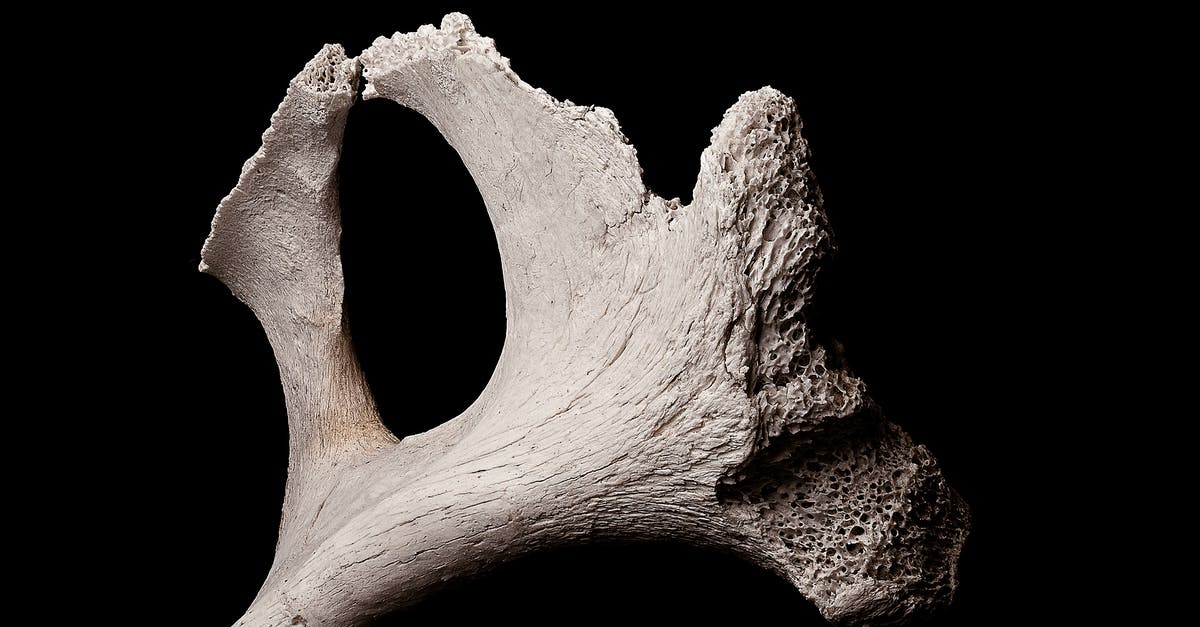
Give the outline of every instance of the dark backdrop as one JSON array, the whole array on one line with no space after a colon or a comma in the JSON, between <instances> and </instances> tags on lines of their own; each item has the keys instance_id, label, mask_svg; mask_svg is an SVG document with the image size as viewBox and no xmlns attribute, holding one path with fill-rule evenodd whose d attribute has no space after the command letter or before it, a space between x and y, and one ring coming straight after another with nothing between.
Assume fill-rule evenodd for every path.
<instances>
[{"instance_id":1,"label":"dark backdrop","mask_svg":"<svg viewBox=\"0 0 1200 627\"><path fill-rule=\"evenodd\" d=\"M446 10L465 10L526 81L560 99L612 108L642 161L648 186L660 195L689 201L701 151L725 109L742 93L769 84L796 98L840 250L822 273L811 320L821 338L836 338L887 414L935 452L947 477L972 507L975 525L962 559L959 599L935 625L970 625L1024 613L1027 600L1049 592L1054 570L1026 572L1013 582L1024 535L1039 525L1038 467L1020 469L1040 452L1038 439L1019 435L1046 419L1021 390L1055 384L1053 360L1027 346L1025 320L1045 314L1044 295L1024 281L1052 200L1035 191L1047 173L1033 165L1061 150L1054 137L1030 132L1032 110L1055 116L1055 103L1041 95L1064 76L1013 60L1012 49L1041 45L1036 28L978 19L953 19L912 11L831 16L797 9L793 14L735 6L723 12L670 14L586 5L534 12L431 3L419 8L339 9L275 19L199 9L112 43L125 63L143 66L134 113L153 153L143 153L139 166L152 173L135 265L145 273L146 304L129 314L144 328L149 359L137 378L162 393L162 404L131 408L166 445L144 456L127 487L148 513L132 522L138 542L162 549L162 564L142 569L143 584L157 596L186 590L187 606L171 623L229 625L249 605L271 562L286 470L286 423L281 389L269 347L254 317L218 281L195 271L213 210L232 186L292 77L324 42L341 42L354 55L378 36L437 22ZM387 424L400 435L421 431L458 414L483 387L500 351L504 329L503 292L495 242L479 194L455 153L423 118L388 100L356 103L348 124L341 170L347 307L353 337ZM782 581L725 557L680 546L579 547L531 558L438 596L396 624L431 624L477 614L549 625L579 618L702 621L745 616L820 625L814 610Z\"/></svg>"}]
</instances>

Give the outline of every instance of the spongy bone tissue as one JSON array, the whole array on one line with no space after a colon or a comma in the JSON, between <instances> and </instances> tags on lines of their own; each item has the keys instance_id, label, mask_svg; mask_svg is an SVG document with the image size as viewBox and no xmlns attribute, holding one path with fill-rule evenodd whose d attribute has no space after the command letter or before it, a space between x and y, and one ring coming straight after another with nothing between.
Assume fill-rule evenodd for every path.
<instances>
[{"instance_id":1,"label":"spongy bone tissue","mask_svg":"<svg viewBox=\"0 0 1200 627\"><path fill-rule=\"evenodd\" d=\"M232 192L218 205L200 268L222 280L259 318L278 362L289 419L289 474L275 561L260 592L238 625L353 625L420 601L438 588L524 554L585 541L667 539L729 550L791 581L833 623L851 625L896 625L950 603L968 520L966 506L944 480L932 455L885 418L834 347L815 343L805 316L821 261L834 247L794 101L770 87L745 94L727 111L704 150L692 204L662 199L644 187L637 157L610 110L563 102L525 83L464 14L449 14L441 24L382 38L353 59L339 45L327 45L297 74ZM505 275L508 327L504 349L487 388L465 413L425 433L398 439L381 424L343 320L337 168L343 131L362 79L364 98L390 98L425 115L460 154L480 189L496 233ZM404 185L424 185L397 172L396 209L404 210Z\"/></svg>"}]
</instances>

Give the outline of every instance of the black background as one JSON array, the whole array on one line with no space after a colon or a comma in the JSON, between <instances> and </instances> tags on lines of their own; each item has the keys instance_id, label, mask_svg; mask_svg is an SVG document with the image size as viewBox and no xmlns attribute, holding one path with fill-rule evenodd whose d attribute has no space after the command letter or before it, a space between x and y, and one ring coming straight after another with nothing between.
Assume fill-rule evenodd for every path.
<instances>
[{"instance_id":1,"label":"black background","mask_svg":"<svg viewBox=\"0 0 1200 627\"><path fill-rule=\"evenodd\" d=\"M1053 506L1038 487L1060 470L1038 462L1050 442L1054 411L1027 391L1071 387L1052 353L1031 338L1031 327L1063 326L1049 303L1072 289L1068 269L1032 264L1067 209L1055 165L1072 139L1045 124L1069 113L1052 94L1073 80L1070 55L1036 56L1046 39L1034 16L953 18L914 11L830 16L808 9L785 13L748 7L671 15L635 9L582 6L536 12L432 3L416 8L353 9L281 18L197 10L109 43L144 71L133 113L144 143L137 166L152 174L134 217L142 233L129 261L141 299L122 311L138 330L143 368L121 376L162 396L128 404L135 430L166 443L138 456L124 489L139 513L130 517L133 544L164 554L131 584L151 597L185 591L189 602L171 623L229 625L249 605L271 562L286 469L286 419L273 356L256 320L218 281L195 271L212 212L254 150L289 81L324 42L340 42L354 55L378 36L437 22L447 10L465 10L525 80L560 99L612 108L640 158L650 189L687 202L710 131L740 93L770 84L797 100L840 250L823 271L810 320L821 338L836 338L887 414L936 454L949 481L972 506L974 527L961 563L961 589L953 608L928 625L968 625L1027 615L1030 602L1052 593L1058 567L1012 575L1045 523L1035 512ZM481 199L458 157L423 118L387 100L356 103L347 128L341 169L347 308L353 337L386 423L399 435L422 431L459 413L485 385L503 342L504 306L498 255ZM821 625L812 607L783 582L723 556L675 546L586 547L527 559L436 597L395 624L431 624L479 615L548 625L587 617L603 621L704 621L747 616Z\"/></svg>"}]
</instances>

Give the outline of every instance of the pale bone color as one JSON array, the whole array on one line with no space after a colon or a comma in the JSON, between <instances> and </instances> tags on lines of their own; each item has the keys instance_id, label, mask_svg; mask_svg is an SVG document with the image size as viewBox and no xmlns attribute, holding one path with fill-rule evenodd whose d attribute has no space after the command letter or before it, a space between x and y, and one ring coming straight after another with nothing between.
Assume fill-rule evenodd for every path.
<instances>
[{"instance_id":1,"label":"pale bone color","mask_svg":"<svg viewBox=\"0 0 1200 627\"><path fill-rule=\"evenodd\" d=\"M636 155L610 110L561 102L524 83L464 15L449 14L440 26L379 39L357 59L348 59L340 46L326 46L294 80L236 187L219 205L201 267L221 280L260 318L278 361L289 416L290 462L279 540L271 573L239 625L356 626L390 609L412 605L447 582L534 550L607 539L676 540L729 550L788 579L832 622L844 624L895 624L949 601L967 522L966 507L943 480L931 454L882 417L835 351L814 344L803 317L820 260L833 247L793 101L770 87L745 94L728 110L703 155L692 204L663 200L645 189ZM388 97L425 115L460 154L483 195L499 243L507 298L507 332L503 352L485 391L465 413L425 433L398 440L382 425L347 335L343 316L336 170L346 115L355 97L360 71L367 81L364 98Z\"/></svg>"}]
</instances>

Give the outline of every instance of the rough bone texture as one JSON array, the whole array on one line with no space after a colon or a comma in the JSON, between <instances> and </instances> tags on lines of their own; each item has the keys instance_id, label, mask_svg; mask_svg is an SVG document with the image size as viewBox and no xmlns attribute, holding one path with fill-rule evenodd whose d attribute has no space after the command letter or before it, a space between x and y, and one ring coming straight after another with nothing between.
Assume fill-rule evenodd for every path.
<instances>
[{"instance_id":1,"label":"rough bone texture","mask_svg":"<svg viewBox=\"0 0 1200 627\"><path fill-rule=\"evenodd\" d=\"M271 573L239 625L356 625L397 607L412 605L448 582L528 552L585 541L668 538L732 551L790 580L835 624L898 624L949 601L968 520L965 505L943 480L931 455L882 416L833 349L816 345L803 318L820 260L833 247L793 101L769 87L744 95L729 109L703 154L692 205L664 200L645 190L637 157L609 110L563 103L524 83L464 15L451 13L440 26L379 39L357 59L348 59L339 46L327 46L298 74L233 192L219 205L201 267L219 278L257 314L274 349L284 384L291 433L289 475L277 552ZM336 172L342 132L362 71L366 98L388 97L425 115L460 154L481 190L499 242L506 286L508 327L503 353L485 392L462 415L428 432L398 440L382 426L344 329Z\"/></svg>"}]
</instances>

